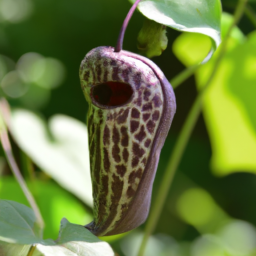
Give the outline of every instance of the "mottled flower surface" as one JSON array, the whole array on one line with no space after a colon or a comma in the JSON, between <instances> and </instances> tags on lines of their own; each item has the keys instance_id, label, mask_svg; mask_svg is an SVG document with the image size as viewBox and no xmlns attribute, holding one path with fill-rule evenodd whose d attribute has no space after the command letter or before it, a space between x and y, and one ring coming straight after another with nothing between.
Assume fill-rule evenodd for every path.
<instances>
[{"instance_id":1,"label":"mottled flower surface","mask_svg":"<svg viewBox=\"0 0 256 256\"><path fill-rule=\"evenodd\" d=\"M81 63L80 74L81 84L85 97L89 104L88 119L89 142L91 173L93 187L94 209L94 221L86 226L97 236L112 235L128 231L142 224L147 217L149 210L153 183L161 149L169 130L176 108L175 97L171 86L159 68L151 61L141 56L126 51L114 52L113 47L98 47L89 52Z\"/></svg>"}]
</instances>

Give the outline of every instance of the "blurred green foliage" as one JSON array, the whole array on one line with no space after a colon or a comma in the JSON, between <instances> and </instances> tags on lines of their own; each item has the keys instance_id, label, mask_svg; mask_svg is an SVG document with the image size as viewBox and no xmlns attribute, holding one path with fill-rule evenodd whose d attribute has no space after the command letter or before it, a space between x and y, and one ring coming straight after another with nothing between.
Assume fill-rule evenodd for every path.
<instances>
[{"instance_id":1,"label":"blurred green foliage","mask_svg":"<svg viewBox=\"0 0 256 256\"><path fill-rule=\"evenodd\" d=\"M216 174L223 175L237 171L250 171L255 173L256 169L256 159L253 154L256 150L255 125L256 116L255 114L256 76L256 32L251 33L245 38L240 30L237 27L233 32L229 41L228 49L221 63L217 74L211 85L210 89L206 94L204 101L204 115L211 142L213 151L212 162L212 166ZM188 66L197 64L199 56L207 53L207 44L209 52L209 40L205 36L194 34L183 34L174 44L174 52L183 63ZM213 58L210 62L200 68L196 73L196 80L198 88L202 88L212 71L215 59ZM222 20L222 32L224 37L229 25L232 23L232 17L224 13ZM189 41L189 50L187 45Z\"/></svg>"},{"instance_id":2,"label":"blurred green foliage","mask_svg":"<svg viewBox=\"0 0 256 256\"><path fill-rule=\"evenodd\" d=\"M88 169L88 156L86 127L79 121L85 122L87 106L80 88L78 70L81 60L90 49L102 45L115 45L120 27L130 5L126 0L105 1L101 0L0 0L0 94L7 98L13 108L27 108L14 112L12 133L18 145L13 143L16 158L26 180L37 201L46 224L44 238L57 238L61 218L66 217L69 221L83 225L89 223L92 217L90 193L91 188ZM191 138L175 179L154 235L150 239L146 255L190 256L255 256L256 240L256 207L255 202L256 186L255 127L256 43L255 29L248 18L244 17L238 27L233 30L228 49L217 75L205 97L203 113ZM161 57L154 59L169 80L185 68L203 60L211 48L211 40L202 34L181 33L167 28L169 46ZM198 90L202 87L211 71L218 51L214 58L196 72L195 77L190 78L176 90L178 109L173 125L162 152L153 192L153 201L175 141ZM0 199L12 200L28 205L18 185L12 175L0 148ZM113 237L108 240L119 255L135 256L142 238L143 226L125 235ZM129 25L124 44L125 49L136 52L136 39L143 20L142 15L136 12ZM222 37L226 32L228 27L232 21L232 17L226 14L222 20ZM222 1L225 12L232 12L236 1ZM250 2L252 8L256 13L256 2ZM27 158L21 149L32 159Z\"/></svg>"}]
</instances>

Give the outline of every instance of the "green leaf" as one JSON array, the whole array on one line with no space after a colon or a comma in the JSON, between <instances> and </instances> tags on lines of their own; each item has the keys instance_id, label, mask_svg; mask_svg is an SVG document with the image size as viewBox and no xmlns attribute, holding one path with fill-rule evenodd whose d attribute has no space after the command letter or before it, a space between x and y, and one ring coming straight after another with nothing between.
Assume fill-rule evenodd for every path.
<instances>
[{"instance_id":1,"label":"green leaf","mask_svg":"<svg viewBox=\"0 0 256 256\"><path fill-rule=\"evenodd\" d=\"M78 255L80 256L80 254L77 254L72 252L66 248L62 246L45 246L38 244L40 245L37 245L36 249L32 255L33 256L78 256ZM86 251L85 254L83 255L86 255Z\"/></svg>"},{"instance_id":2,"label":"green leaf","mask_svg":"<svg viewBox=\"0 0 256 256\"><path fill-rule=\"evenodd\" d=\"M87 255L105 255L107 256L114 255L112 250L110 246L105 242L102 241L86 229L84 227L69 223L66 219L61 220L61 225L60 234L57 243L60 244L64 244L66 248L67 248L71 251L76 253L80 250L84 252L89 252L92 253ZM81 253L77 255L84 255Z\"/></svg>"},{"instance_id":3,"label":"green leaf","mask_svg":"<svg viewBox=\"0 0 256 256\"><path fill-rule=\"evenodd\" d=\"M246 41L237 27L232 33L228 46L228 50L219 66L217 73L204 97L203 113L209 134L213 151L212 160L212 167L215 173L219 175L225 175L230 173L243 171L255 173L256 167L256 160L255 156L256 148L256 117L255 113L256 77L256 33L255 31L249 35ZM197 53L205 48L205 41L199 40L190 45L190 49L185 49L184 45L187 44L188 36L185 42L184 37L174 44L174 52L178 57L183 56L181 59L185 65L189 65L197 59ZM213 69L214 63L214 58L210 62L202 66L196 73L196 82L198 88L202 88L206 82ZM225 19L230 19L229 22L223 22L223 27L232 22L232 18L226 15ZM186 61L184 57L190 51L190 59Z\"/></svg>"},{"instance_id":4,"label":"green leaf","mask_svg":"<svg viewBox=\"0 0 256 256\"><path fill-rule=\"evenodd\" d=\"M213 44L211 53L207 57L207 60L217 48L221 42L220 33L220 23L221 13L222 9L220 0L205 0L203 1L193 0L143 0L139 3L138 8L143 15L152 20L180 31L184 31L188 32L199 33L206 35L211 38ZM136 0L130 0L133 4Z\"/></svg>"},{"instance_id":5,"label":"green leaf","mask_svg":"<svg viewBox=\"0 0 256 256\"><path fill-rule=\"evenodd\" d=\"M36 219L34 214L32 210L26 206L23 205L16 202L5 200L0 200L0 240L5 242L12 243L26 244L41 243L46 244L48 243L39 238L39 230L36 224Z\"/></svg>"},{"instance_id":6,"label":"green leaf","mask_svg":"<svg viewBox=\"0 0 256 256\"><path fill-rule=\"evenodd\" d=\"M114 256L114 253L109 245L96 237L90 232L82 226L69 223L66 219L62 219L59 236L56 242L49 240L43 240L38 237L35 225L35 217L32 210L26 206L12 201L0 200L0 255L11 256L16 255L25 256L31 247L23 245L33 245L36 247L34 252L30 255L37 256L54 256L58 255L69 256L82 256L86 255L91 256Z\"/></svg>"},{"instance_id":7,"label":"green leaf","mask_svg":"<svg viewBox=\"0 0 256 256\"><path fill-rule=\"evenodd\" d=\"M197 34L183 33L176 39L173 45L173 53L177 56L179 60L187 66L191 66L196 64L202 61L204 57L209 51L211 47L211 42L207 36L201 34ZM232 31L228 43L227 51L231 50L238 45L245 42L245 37L238 27L234 27ZM233 16L227 13L223 13L221 19L221 28L222 34L221 32L222 39L225 37L228 30L233 21Z\"/></svg>"},{"instance_id":8,"label":"green leaf","mask_svg":"<svg viewBox=\"0 0 256 256\"><path fill-rule=\"evenodd\" d=\"M23 110L17 110L13 112L11 123L12 121L12 126L11 130L14 137L18 144L26 154L30 156L33 161L62 186L74 194L87 204L92 206L92 189L90 175L87 128L84 124L70 117L62 115L57 115L51 118L49 122L49 128L47 128L45 122L39 117L31 112Z\"/></svg>"},{"instance_id":9,"label":"green leaf","mask_svg":"<svg viewBox=\"0 0 256 256\"><path fill-rule=\"evenodd\" d=\"M41 212L43 218L46 223L44 233L44 238L52 238L56 239L58 237L59 229L59 223L63 217L68 218L69 220L78 224L84 225L92 221L92 217L84 208L80 201L73 196L57 184L49 180L47 182L36 180L32 182L27 182L28 187L35 197L36 201ZM16 180L12 177L2 177L0 180L0 198L15 201L29 206L27 201L21 189Z\"/></svg>"},{"instance_id":10,"label":"green leaf","mask_svg":"<svg viewBox=\"0 0 256 256\"><path fill-rule=\"evenodd\" d=\"M61 222L60 234L56 244L56 246L51 246L37 245L36 251L32 256L53 256L57 255L70 256L103 256L101 255L108 256L114 256L114 253L110 246L105 242L102 241L96 237L86 229L81 226L69 223L65 218Z\"/></svg>"}]
</instances>

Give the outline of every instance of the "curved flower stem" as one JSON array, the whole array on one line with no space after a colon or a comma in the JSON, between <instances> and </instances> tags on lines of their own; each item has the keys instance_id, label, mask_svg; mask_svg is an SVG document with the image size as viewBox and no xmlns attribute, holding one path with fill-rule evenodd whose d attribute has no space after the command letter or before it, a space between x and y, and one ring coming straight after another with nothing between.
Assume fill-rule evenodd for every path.
<instances>
[{"instance_id":1,"label":"curved flower stem","mask_svg":"<svg viewBox=\"0 0 256 256\"><path fill-rule=\"evenodd\" d=\"M44 222L39 209L34 198L29 190L23 177L14 158L11 145L9 139L7 130L5 127L1 127L0 134L0 138L7 160L12 171L19 184L29 203L34 212L39 226L42 233L44 226ZM0 104L0 110L4 120L7 125L9 126L9 107L7 102L5 99L1 99Z\"/></svg>"},{"instance_id":2,"label":"curved flower stem","mask_svg":"<svg viewBox=\"0 0 256 256\"><path fill-rule=\"evenodd\" d=\"M248 0L240 0L237 6L234 16L234 20L229 29L220 47L220 51L214 64L213 70L204 87L200 92L195 101L182 128L181 132L174 147L173 153L170 159L168 164L159 190L153 206L152 211L147 222L144 235L139 251L138 256L143 256L144 254L147 242L150 236L153 232L158 221L162 210L170 187L174 176L176 171L178 167L191 134L200 114L202 107L202 102L205 92L208 88L217 72L219 67L219 65L225 54L229 36L230 36L231 32L234 27L239 21L244 12L245 6Z\"/></svg>"},{"instance_id":3,"label":"curved flower stem","mask_svg":"<svg viewBox=\"0 0 256 256\"><path fill-rule=\"evenodd\" d=\"M137 7L137 6L141 0L136 0L136 1L131 8L126 17L123 23L118 39L117 44L115 48L115 52L120 52L122 50L124 37L126 29L131 18L133 14Z\"/></svg>"}]
</instances>

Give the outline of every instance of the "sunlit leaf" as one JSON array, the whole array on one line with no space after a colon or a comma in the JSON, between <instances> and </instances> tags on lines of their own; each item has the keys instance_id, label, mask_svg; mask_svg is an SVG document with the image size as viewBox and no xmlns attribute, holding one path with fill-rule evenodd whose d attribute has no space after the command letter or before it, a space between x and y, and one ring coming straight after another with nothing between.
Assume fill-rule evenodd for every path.
<instances>
[{"instance_id":1,"label":"sunlit leaf","mask_svg":"<svg viewBox=\"0 0 256 256\"><path fill-rule=\"evenodd\" d=\"M65 244L65 247L72 251L78 253L80 248L83 252L87 251L90 252L92 256L93 255L113 255L113 252L111 248L107 243L102 241L91 233L91 232L84 228L84 227L69 223L66 219L62 219L61 226L58 240L57 241L58 244Z\"/></svg>"},{"instance_id":2,"label":"sunlit leaf","mask_svg":"<svg viewBox=\"0 0 256 256\"><path fill-rule=\"evenodd\" d=\"M86 126L82 123L70 117L62 115L58 115L51 118L49 122L49 130L47 131L46 126L43 120L31 112L20 110L18 110L13 112L12 121L12 132L19 146L30 156L32 160L53 178L61 185L89 205L92 205L92 191L89 167L88 139Z\"/></svg>"},{"instance_id":3,"label":"sunlit leaf","mask_svg":"<svg viewBox=\"0 0 256 256\"><path fill-rule=\"evenodd\" d=\"M91 256L114 256L114 253L110 246L105 242L102 241L93 235L86 229L84 227L69 223L66 219L63 219L61 224L60 233L59 237L57 241L56 246L51 246L37 245L36 250L33 256L51 256L55 255L72 256L82 256L86 255Z\"/></svg>"},{"instance_id":4,"label":"sunlit leaf","mask_svg":"<svg viewBox=\"0 0 256 256\"><path fill-rule=\"evenodd\" d=\"M36 250L33 252L33 256L55 256L53 255L62 256L80 256L80 254L77 254L72 252L66 248L62 246L56 246L58 245L52 246L44 246L39 244L39 245L36 246Z\"/></svg>"},{"instance_id":5,"label":"sunlit leaf","mask_svg":"<svg viewBox=\"0 0 256 256\"><path fill-rule=\"evenodd\" d=\"M205 95L203 112L210 137L213 152L212 161L212 167L216 174L223 175L236 171L249 171L255 173L256 167L256 160L255 156L256 148L256 116L255 112L256 78L256 50L255 46L256 40L256 31L248 36L248 40L245 40L238 28L235 28L229 41L227 52L219 66L218 71L209 88ZM174 52L186 66L190 66L193 62L197 60L197 53L206 48L206 40L192 38L193 42L188 50L184 47L190 39L187 34L186 38L183 37L178 39L174 46ZM213 68L214 60L212 60L200 68L196 73L196 80L198 88L204 86ZM224 27L233 22L230 16L226 15L225 19L231 19L229 22L223 22L224 31L228 30ZM185 59L186 54L190 54L188 60Z\"/></svg>"},{"instance_id":6,"label":"sunlit leaf","mask_svg":"<svg viewBox=\"0 0 256 256\"><path fill-rule=\"evenodd\" d=\"M221 7L221 2L218 0L207 0L203 1L191 0L143 0L139 3L138 8L142 14L148 18L157 22L173 28L180 31L184 31L188 32L199 33L206 35L211 38L213 45L213 53L219 45L221 40L220 37L220 21L222 8ZM135 0L129 0L134 4Z\"/></svg>"}]
</instances>

